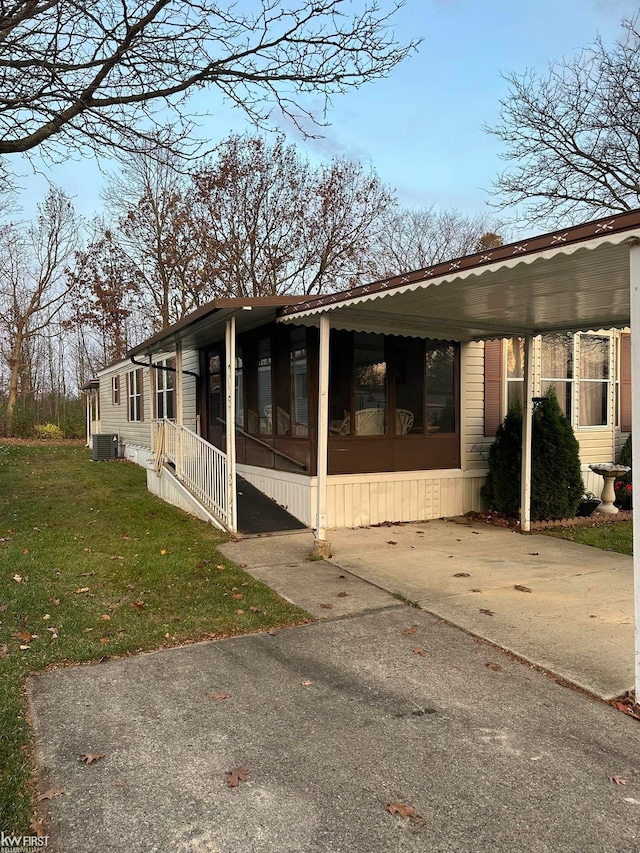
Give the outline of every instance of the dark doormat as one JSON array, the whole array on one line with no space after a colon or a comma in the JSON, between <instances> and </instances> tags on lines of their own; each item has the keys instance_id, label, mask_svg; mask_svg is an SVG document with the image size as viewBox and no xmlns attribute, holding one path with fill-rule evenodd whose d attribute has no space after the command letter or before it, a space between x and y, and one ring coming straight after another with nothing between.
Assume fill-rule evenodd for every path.
<instances>
[{"instance_id":1,"label":"dark doormat","mask_svg":"<svg viewBox=\"0 0 640 853\"><path fill-rule=\"evenodd\" d=\"M238 497L238 532L246 534L263 534L305 529L307 527L274 501L261 492L243 478L238 477Z\"/></svg>"}]
</instances>

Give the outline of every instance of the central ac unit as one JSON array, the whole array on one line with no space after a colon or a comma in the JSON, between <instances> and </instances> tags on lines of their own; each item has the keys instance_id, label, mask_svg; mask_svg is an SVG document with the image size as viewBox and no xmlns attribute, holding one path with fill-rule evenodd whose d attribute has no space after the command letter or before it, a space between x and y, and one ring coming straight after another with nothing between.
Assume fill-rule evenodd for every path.
<instances>
[{"instance_id":1,"label":"central ac unit","mask_svg":"<svg viewBox=\"0 0 640 853\"><path fill-rule=\"evenodd\" d=\"M105 461L118 458L119 454L119 435L116 433L111 433L107 434L93 434L92 461Z\"/></svg>"}]
</instances>

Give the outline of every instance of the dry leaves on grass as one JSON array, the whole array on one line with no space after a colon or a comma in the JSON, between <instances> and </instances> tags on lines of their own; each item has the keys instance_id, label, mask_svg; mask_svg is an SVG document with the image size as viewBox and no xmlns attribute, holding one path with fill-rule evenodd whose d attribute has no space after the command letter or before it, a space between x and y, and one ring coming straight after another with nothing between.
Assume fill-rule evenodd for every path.
<instances>
[{"instance_id":1,"label":"dry leaves on grass","mask_svg":"<svg viewBox=\"0 0 640 853\"><path fill-rule=\"evenodd\" d=\"M105 757L105 754L89 753L85 753L80 758L81 762L90 765L100 760Z\"/></svg>"},{"instance_id":2,"label":"dry leaves on grass","mask_svg":"<svg viewBox=\"0 0 640 853\"><path fill-rule=\"evenodd\" d=\"M4 612L8 609L9 605L8 603L7 603L0 606L0 613Z\"/></svg>"},{"instance_id":3,"label":"dry leaves on grass","mask_svg":"<svg viewBox=\"0 0 640 853\"><path fill-rule=\"evenodd\" d=\"M7 644L3 644L0 648L0 659L4 659L8 657L8 646Z\"/></svg>"},{"instance_id":4,"label":"dry leaves on grass","mask_svg":"<svg viewBox=\"0 0 640 853\"><path fill-rule=\"evenodd\" d=\"M31 819L30 823L30 827L34 834L41 838L46 836L45 835L44 821L34 816Z\"/></svg>"},{"instance_id":5,"label":"dry leaves on grass","mask_svg":"<svg viewBox=\"0 0 640 853\"><path fill-rule=\"evenodd\" d=\"M12 635L13 638L21 640L24 643L29 643L33 639L33 635L28 631L21 632L14 632Z\"/></svg>"},{"instance_id":6,"label":"dry leaves on grass","mask_svg":"<svg viewBox=\"0 0 640 853\"><path fill-rule=\"evenodd\" d=\"M242 766L226 773L226 783L229 788L237 788L240 782L246 782L247 780L248 766Z\"/></svg>"},{"instance_id":7,"label":"dry leaves on grass","mask_svg":"<svg viewBox=\"0 0 640 853\"><path fill-rule=\"evenodd\" d=\"M44 793L38 796L38 802L48 801L51 800L57 796L66 794L68 792L63 787L58 789L49 789Z\"/></svg>"},{"instance_id":8,"label":"dry leaves on grass","mask_svg":"<svg viewBox=\"0 0 640 853\"><path fill-rule=\"evenodd\" d=\"M232 597L235 600L239 600L243 598L243 594L239 593L234 593L233 592Z\"/></svg>"}]
</instances>

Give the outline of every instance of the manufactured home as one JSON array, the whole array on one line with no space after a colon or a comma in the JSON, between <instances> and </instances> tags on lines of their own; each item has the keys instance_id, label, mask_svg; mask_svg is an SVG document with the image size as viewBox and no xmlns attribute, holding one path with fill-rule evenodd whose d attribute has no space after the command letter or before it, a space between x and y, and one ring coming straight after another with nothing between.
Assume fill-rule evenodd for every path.
<instances>
[{"instance_id":1,"label":"manufactured home","mask_svg":"<svg viewBox=\"0 0 640 853\"><path fill-rule=\"evenodd\" d=\"M552 384L579 441L585 487L598 494L603 484L588 465L613 461L631 427L630 285L640 232L640 212L633 212L533 238L342 292L319 296L218 299L132 349L127 359L104 368L89 388L90 444L107 435L125 457L146 467L151 491L230 530L243 529L237 514L237 476L264 493L324 541L327 529L455 516L482 508L480 496L490 444L511 401L520 399L525 413L525 445L533 401ZM527 452L523 453L523 522L527 526Z\"/></svg>"}]
</instances>

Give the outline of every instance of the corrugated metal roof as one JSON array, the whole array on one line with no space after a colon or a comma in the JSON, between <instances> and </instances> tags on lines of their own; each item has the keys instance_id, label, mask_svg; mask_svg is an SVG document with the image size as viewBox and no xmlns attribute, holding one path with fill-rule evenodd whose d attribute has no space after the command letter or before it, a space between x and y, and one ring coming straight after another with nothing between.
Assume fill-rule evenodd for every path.
<instances>
[{"instance_id":1,"label":"corrugated metal roof","mask_svg":"<svg viewBox=\"0 0 640 853\"><path fill-rule=\"evenodd\" d=\"M320 314L330 313L332 327L348 329L460 340L469 340L563 330L584 330L629 325L629 241L640 239L640 210L615 216L494 249L340 293L324 295L280 310L280 321L317 326Z\"/></svg>"}]
</instances>

